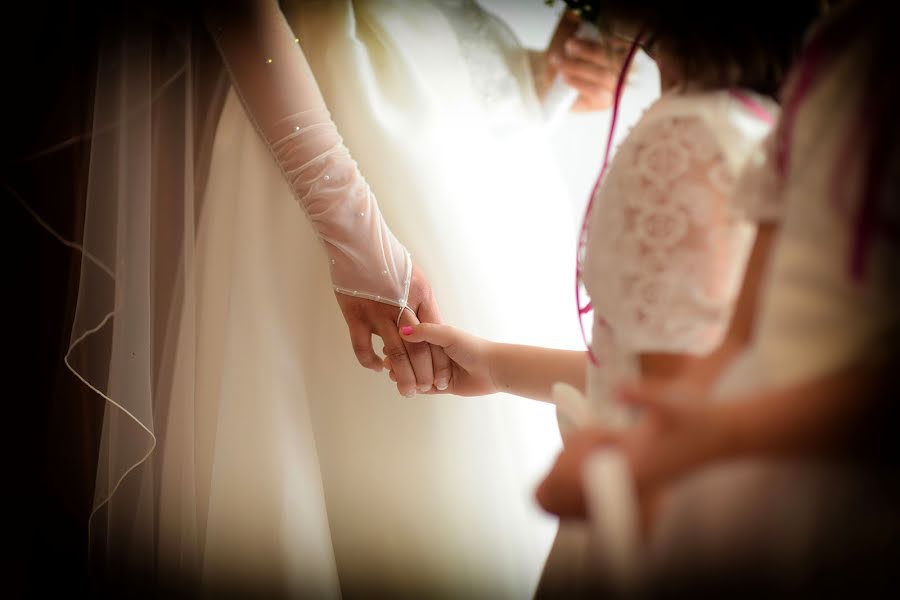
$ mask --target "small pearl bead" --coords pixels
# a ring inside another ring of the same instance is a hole
[[[383,298],[379,295],[377,295],[376,298],[377,301],[381,301],[382,299]]]
[[[365,215],[365,213],[363,212],[359,212],[358,215],[360,217],[364,217]]]
[[[331,259],[331,261],[330,261],[332,265],[336,264],[336,260],[335,259]]]
[[[388,271],[383,269],[382,274],[386,276],[387,274],[388,276]]]
[[[296,38],[294,38],[295,43],[299,43],[300,42],[299,38],[294,37]]]
[[[267,64],[271,64],[273,63],[273,59],[271,58],[267,58],[266,61]]]
[[[325,182],[330,181],[331,178],[330,175],[325,174],[323,178]]]
[[[354,290],[353,289],[352,294],[353,296],[357,296],[358,295],[358,291]]]
[[[299,126],[295,126],[294,129],[295,133],[296,132],[300,130],[300,127]]]

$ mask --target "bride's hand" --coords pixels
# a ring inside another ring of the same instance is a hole
[[[427,343],[442,349],[450,359],[450,375],[448,387],[444,390],[432,389],[427,393],[450,393],[462,396],[476,396],[494,394],[497,390],[491,375],[491,357],[495,344],[469,334],[449,325],[424,324],[404,326],[400,328],[400,333],[405,340],[417,343]],[[398,381],[395,365],[388,357],[384,363],[393,381]]]
[[[383,369],[383,360],[374,352],[371,335],[375,334],[383,339],[385,357],[391,361],[400,393],[408,397],[414,396],[417,390],[423,392],[436,388],[446,389],[451,378],[450,360],[441,348],[424,343],[416,343],[402,339],[397,330],[397,307],[376,301],[336,293],[337,300],[348,326],[353,350],[360,364],[377,372]],[[413,264],[413,268],[407,304],[416,314],[404,310],[400,320],[401,325],[416,325],[420,322],[441,323],[441,316],[430,286],[417,266]]]

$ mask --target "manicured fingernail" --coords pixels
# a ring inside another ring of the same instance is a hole
[[[411,390],[406,393],[403,395],[407,398],[413,398],[416,396],[416,392],[415,390]]]
[[[424,392],[428,392],[431,388],[431,387],[432,386],[423,384],[419,386],[418,387],[418,391],[424,393]]]
[[[447,389],[449,385],[449,381],[446,379],[439,379],[435,381],[435,386],[437,389],[442,391]]]
[[[413,327],[411,326],[402,326],[400,329],[401,334],[404,335],[411,335],[413,332]]]

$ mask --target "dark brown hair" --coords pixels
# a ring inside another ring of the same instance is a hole
[[[740,11],[732,2],[708,0],[594,0],[566,0],[569,7],[595,23],[603,30],[620,23],[635,27],[644,32],[644,38],[659,44],[677,63],[685,77],[708,88],[739,87],[776,97],[785,76],[802,47],[805,33],[822,11],[822,0],[762,0],[740,5]]]

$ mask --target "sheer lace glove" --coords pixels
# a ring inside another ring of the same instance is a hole
[[[206,19],[236,89],[248,114],[273,154],[296,198],[311,222],[328,255],[332,283],[336,292],[376,301],[404,309],[407,305],[412,266],[409,253],[390,231],[383,219],[374,197],[343,142],[330,116],[308,63],[276,2],[257,2],[246,0],[207,3]]]
[[[449,360],[440,348],[403,342],[396,333],[398,323],[413,324],[423,321],[440,322],[440,315],[427,280],[413,266],[408,250],[393,236],[382,217],[374,197],[336,130],[309,66],[276,1],[235,0],[208,4],[205,16],[232,80],[249,116],[269,148],[327,252],[330,268],[330,276],[344,317],[347,322],[355,355],[363,366],[379,371],[382,364],[372,348],[371,334],[382,336],[385,352],[395,365],[400,391],[409,397],[449,378]]]

